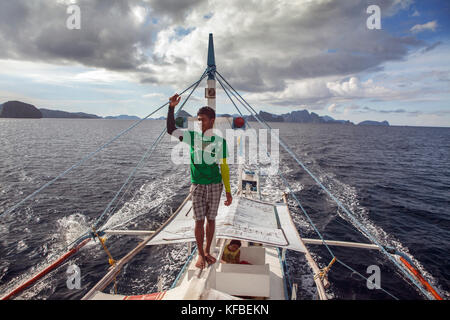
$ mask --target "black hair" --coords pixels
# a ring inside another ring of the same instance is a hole
[[[201,114],[203,114],[209,117],[209,119],[214,119],[216,118],[216,114],[214,110],[214,109],[210,108],[212,107],[205,106],[198,110],[197,116]]]
[[[240,248],[241,246],[241,241],[239,240],[231,240],[230,245],[234,245],[234,244],[239,246]]]

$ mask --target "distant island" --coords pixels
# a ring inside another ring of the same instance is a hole
[[[313,112],[310,113],[306,110],[300,110],[298,111],[293,111],[289,113],[278,115],[273,114],[264,111],[260,111],[258,115],[260,119],[262,119],[268,122],[278,122],[301,123],[320,123],[337,124],[356,125],[348,120],[336,120],[329,116],[320,116]],[[375,121],[368,121],[359,122],[358,125],[368,125],[389,126],[388,121],[379,122]],[[254,116],[243,116],[248,121],[257,121]],[[235,114],[231,116],[240,116]]]
[[[129,120],[136,120],[140,119],[139,117],[135,116],[124,115],[120,115],[118,116],[111,116],[103,117],[103,119],[112,119]]]
[[[356,125],[348,120],[336,120],[329,116],[320,116],[313,112],[310,113],[306,110],[300,110],[284,114],[278,115],[263,111],[259,111],[258,117],[263,120],[269,122],[279,122],[302,123],[324,123]],[[368,121],[359,122],[358,125],[368,125],[389,126],[388,121],[379,122],[375,121]],[[218,117],[236,117],[241,116],[238,114],[217,114]],[[248,115],[243,115],[244,119],[247,121],[257,121],[255,117]],[[193,117],[182,109],[178,116],[185,117]],[[161,117],[157,120],[165,120],[167,117]]]
[[[328,123],[351,124],[353,125],[353,123],[347,120],[336,120],[329,116],[320,116],[313,112],[310,113],[306,110],[299,110],[297,111],[292,111],[292,112],[280,115],[276,115],[268,112],[262,111],[259,112],[259,118],[269,122],[282,122],[305,123]],[[257,121],[254,116],[243,116],[248,121]]]
[[[38,109],[33,105],[18,101],[9,101],[0,105],[0,118],[65,118],[88,119],[101,119],[138,120],[142,118],[131,115],[125,115],[101,117],[94,114],[89,114],[81,112],[69,112],[57,110],[51,110],[42,108]],[[329,116],[320,116],[316,113],[305,110],[300,110],[278,115],[263,111],[259,112],[258,117],[268,122],[312,123],[322,123],[337,124],[356,125],[348,120],[336,120]],[[361,125],[389,126],[388,120],[380,122],[376,121],[367,120],[357,124]],[[183,110],[177,115],[181,117],[193,117],[187,112]],[[243,117],[248,121],[257,121],[254,116],[247,115]],[[240,116],[237,114],[217,114],[217,116],[226,116],[231,117]],[[148,118],[148,120],[164,120],[167,118],[162,116],[157,118]]]
[[[384,121],[380,122],[367,120],[367,121],[360,122],[358,125],[368,125],[385,126],[390,126],[388,121]]]
[[[38,110],[40,110],[43,116],[43,118],[71,118],[92,119],[100,119],[102,118],[98,116],[93,114],[81,113],[83,112],[74,113],[56,110],[51,110],[42,108]]]
[[[42,112],[33,105],[24,103],[19,101],[8,101],[0,106],[0,118],[43,118]]]
[[[19,101],[9,101],[0,105],[0,118],[56,118],[89,119],[122,119],[131,120],[140,119],[139,117],[126,115],[112,116],[102,117],[94,114],[90,114],[81,112],[69,112],[58,110],[53,110],[42,108],[37,108],[33,105],[29,104]]]

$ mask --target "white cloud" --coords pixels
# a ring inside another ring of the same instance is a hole
[[[327,84],[327,88],[336,95],[338,95],[343,96],[348,95],[352,96],[356,94],[361,90],[358,78],[354,77],[350,77],[349,81],[340,83],[341,82],[328,82]]]
[[[183,20],[165,24],[157,34],[153,49],[154,58],[141,68],[152,70],[150,82],[155,83],[183,86],[196,80],[205,67],[206,61],[208,34],[213,32],[218,70],[242,90],[253,92],[281,91],[287,89],[287,82],[313,78],[350,75],[378,66],[385,61],[403,58],[407,53],[407,46],[419,44],[414,38],[394,38],[385,33],[373,33],[362,27],[361,11],[366,5],[366,1],[339,2],[338,6],[329,1],[310,1],[306,0],[286,1],[267,0],[263,1],[219,0],[199,1],[195,8],[187,12]],[[383,12],[391,8],[391,13],[409,6],[409,1],[390,0],[381,5]],[[158,1],[158,6],[166,6],[163,11],[166,12],[174,3]],[[337,51],[333,54],[327,53],[330,48]]]
[[[422,32],[425,31],[430,30],[434,32],[436,30],[437,26],[437,21],[435,20],[421,25],[419,24],[413,26],[410,30],[411,32],[416,33]]]
[[[350,103],[354,100],[363,99],[368,99],[380,101],[405,100],[417,98],[420,94],[420,90],[416,89],[412,90],[408,88],[402,90],[392,87],[393,83],[388,83],[384,84],[382,80],[376,82],[371,78],[365,81],[361,81],[356,75],[345,79],[320,78],[297,81],[289,81],[285,90],[280,91],[257,93],[249,93],[244,96],[251,104],[298,107],[302,105],[307,105],[310,110],[319,110],[327,108],[329,112],[338,112],[337,108],[339,104]]]
[[[94,70],[83,72],[77,74],[73,77],[73,81],[77,82],[90,83],[110,83],[122,81],[133,81],[134,77],[122,72],[122,73],[112,71],[103,69]]]
[[[141,96],[144,98],[157,98],[161,100],[167,98],[166,96],[161,93],[151,93],[147,94]]]
[[[2,75],[11,76],[31,80],[37,83],[49,84],[65,86],[71,86],[75,84],[85,83],[88,84],[108,84],[121,81],[130,82],[137,82],[138,80],[130,73],[119,72],[103,69],[98,69],[74,66],[58,65],[48,63],[27,61],[9,60],[0,59],[0,68],[2,71]]]
[[[327,87],[333,95],[338,97],[355,98],[382,98],[386,96],[392,96],[392,90],[377,84],[371,79],[361,83],[357,77],[352,77],[347,81],[343,81],[327,82]]]
[[[344,115],[349,115],[351,110],[356,110],[360,109],[360,106],[353,104],[352,105],[346,106],[344,109]]]
[[[135,19],[135,23],[138,25],[142,24],[147,16],[148,13],[146,8],[142,6],[136,5],[131,8],[131,11],[134,15]]]
[[[338,106],[334,103],[332,104],[329,106],[328,106],[327,110],[331,113],[335,113],[336,111],[336,107]]]

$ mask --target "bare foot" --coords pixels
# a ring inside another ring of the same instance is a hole
[[[214,264],[216,262],[216,258],[211,255],[208,253],[206,253],[205,256],[205,258],[208,264]]]
[[[204,257],[200,255],[199,254],[198,259],[195,265],[196,267],[201,269],[205,268],[205,257]]]

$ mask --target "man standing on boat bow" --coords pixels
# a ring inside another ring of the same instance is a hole
[[[197,116],[202,132],[201,134],[195,131],[183,130],[177,129],[175,125],[174,112],[175,107],[179,102],[181,97],[176,94],[170,98],[167,120],[167,132],[182,141],[190,145],[190,160],[192,204],[193,214],[195,221],[195,235],[198,251],[198,259],[195,266],[202,269],[208,264],[212,264],[216,262],[216,258],[210,254],[210,248],[214,234],[215,228],[215,218],[216,218],[223,187],[225,184],[226,198],[225,205],[228,206],[232,203],[232,198],[229,180],[229,168],[226,161],[227,153],[227,147],[226,140],[212,133],[215,117],[215,111],[209,107],[203,107],[198,110]],[[205,217],[207,221],[206,226],[206,245],[203,249],[204,238],[205,234],[204,225]],[[218,162],[207,161],[216,158],[220,160],[220,172]]]

